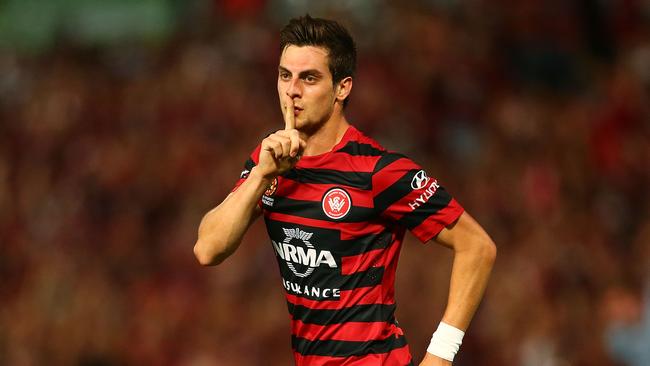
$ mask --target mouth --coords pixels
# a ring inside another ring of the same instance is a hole
[[[303,108],[298,107],[294,106],[294,114],[295,116],[299,115],[302,110],[303,112]]]

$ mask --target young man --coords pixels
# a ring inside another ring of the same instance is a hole
[[[292,322],[292,345],[296,365],[414,365],[403,334],[395,319],[394,280],[398,256],[406,228],[424,243],[432,239],[455,251],[447,309],[420,365],[450,365],[473,315],[483,295],[496,254],[495,245],[484,231],[442,187],[419,166],[405,156],[388,151],[350,125],[344,115],[344,106],[352,88],[356,59],[355,45],[347,31],[335,22],[306,16],[292,20],[281,32],[281,50],[277,86],[286,127],[266,137],[250,156],[235,188],[221,204],[206,214],[201,223],[194,253],[202,265],[218,265],[236,250],[250,224],[263,214],[280,269]]]

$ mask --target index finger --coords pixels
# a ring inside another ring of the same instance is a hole
[[[285,98],[286,102],[284,111],[285,129],[286,130],[290,130],[295,129],[295,125],[294,106],[293,99],[289,97]]]

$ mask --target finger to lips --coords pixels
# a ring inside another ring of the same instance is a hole
[[[287,96],[285,99],[286,100],[285,105],[284,115],[285,123],[285,130],[290,130],[295,129],[295,125],[294,106],[293,99]]]

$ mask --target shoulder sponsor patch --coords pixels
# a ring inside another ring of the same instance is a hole
[[[412,180],[411,185],[412,189],[415,190],[421,189],[425,187],[429,181],[429,178],[424,170],[419,170],[414,176]]]
[[[429,186],[416,198],[413,201],[408,203],[408,204],[412,211],[429,201],[430,198],[434,196],[437,191],[440,187],[437,180],[433,180]],[[427,184],[429,181],[427,179]]]
[[[274,200],[273,196],[275,193],[277,189],[278,185],[278,178],[276,177],[269,185],[264,193],[262,197],[262,203],[265,205],[269,206],[273,206],[274,202]]]

